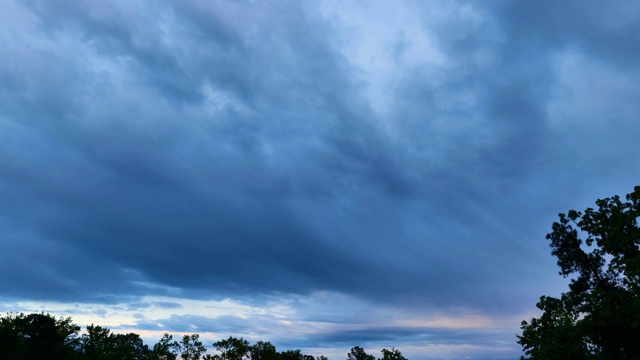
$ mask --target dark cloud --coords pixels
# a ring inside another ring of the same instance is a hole
[[[274,4],[188,2],[147,4],[26,1],[9,5],[0,39],[0,177],[1,285],[5,298],[73,302],[129,303],[131,312],[156,307],[176,309],[182,305],[141,300],[147,294],[206,299],[235,298],[247,303],[262,302],[280,294],[308,295],[323,291],[347,294],[371,303],[415,309],[471,308],[484,313],[499,314],[527,312],[542,292],[562,289],[543,237],[558,211],[589,206],[596,198],[628,192],[636,182],[638,121],[637,16],[640,7],[631,4],[502,2],[498,3],[404,4],[421,27],[411,33],[389,20],[390,46],[382,45],[391,62],[371,72],[362,63],[380,61],[369,47],[370,24],[345,25],[339,11],[293,1]],[[381,341],[406,335],[420,342],[432,330],[447,338],[441,330],[376,328],[352,334],[357,341]],[[442,60],[429,63],[416,54],[418,35],[429,38]],[[170,318],[170,324],[189,323],[205,330],[209,318]],[[249,320],[224,318],[229,331],[252,328]],[[385,112],[368,92],[374,85],[383,89]]]
[[[323,334],[319,334],[309,342],[336,346],[336,345],[363,344],[383,343],[396,344],[401,347],[403,344],[420,343],[427,343],[431,342],[446,345],[488,345],[510,340],[513,334],[506,334],[498,331],[486,330],[467,330],[435,328],[413,327],[402,328],[394,327],[379,327],[354,330],[338,331]]]
[[[619,6],[608,7],[596,1],[579,2],[574,0],[565,2],[549,4],[544,6],[515,2],[509,2],[498,6],[498,15],[514,46],[536,49],[543,53],[555,47],[573,47],[587,52],[592,56],[602,59],[618,66],[636,66],[636,59],[640,50],[638,43],[637,31],[640,26],[637,16],[640,10],[636,4],[619,4]]]

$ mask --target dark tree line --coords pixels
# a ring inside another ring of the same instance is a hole
[[[246,339],[231,337],[211,344],[218,354],[207,354],[207,348],[200,339],[198,334],[186,335],[175,341],[172,335],[165,333],[161,339],[151,347],[145,344],[139,335],[134,333],[122,334],[112,333],[108,328],[91,324],[81,333],[81,328],[72,322],[72,318],[57,318],[49,314],[8,314],[0,319],[0,359],[25,360],[199,360],[329,360],[324,356],[315,357],[311,355],[303,354],[301,350],[289,350],[278,352],[271,342],[258,341],[252,345]],[[367,354],[361,347],[355,346],[347,355],[347,360],[376,360],[374,356]],[[398,350],[383,349],[381,360],[406,360]]]
[[[582,212],[572,210],[565,214],[559,214],[559,221],[553,224],[552,231],[547,236],[562,276],[570,278],[569,290],[558,298],[543,296],[536,306],[543,312],[541,316],[521,323],[522,334],[518,336],[518,341],[522,346],[526,355],[521,358],[535,360],[541,359],[550,360],[556,359],[633,360],[640,359],[640,229],[638,222],[640,215],[640,185],[623,201],[617,196],[596,201],[597,209],[589,208]]]

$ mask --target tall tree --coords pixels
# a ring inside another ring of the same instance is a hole
[[[225,340],[221,340],[217,342],[213,343],[213,345],[221,354],[213,356],[221,360],[241,360],[249,357],[250,346],[248,341],[242,338],[229,337],[229,338]]]
[[[375,358],[373,355],[367,354],[363,348],[359,346],[354,346],[347,355],[347,359],[350,360],[375,360]]]
[[[279,360],[278,353],[275,346],[269,342],[259,341],[250,347],[250,360]]]
[[[184,335],[182,339],[179,343],[180,352],[182,360],[199,360],[202,355],[207,351],[206,347],[203,344],[199,339],[199,334],[193,334],[191,335]]]
[[[279,359],[284,360],[304,360],[304,355],[300,349],[288,349],[290,350],[283,351],[279,353]]]
[[[115,360],[147,360],[151,352],[148,346],[144,344],[143,340],[138,334],[132,333],[126,334],[112,334],[110,339],[111,347],[111,358]]]
[[[16,328],[15,319],[16,315],[9,314],[0,318],[0,358],[12,359],[16,359],[21,357],[25,347]]]
[[[394,348],[390,350],[383,348],[381,351],[383,357],[378,360],[409,360],[404,357],[400,351]]]
[[[122,334],[114,334],[108,328],[92,324],[87,326],[85,332],[80,339],[80,343],[78,349],[82,359],[93,360],[139,360],[156,359],[159,357],[154,357],[152,352],[139,335],[134,333]],[[166,360],[166,358],[161,359]]]
[[[77,344],[77,334],[80,328],[72,322],[70,318],[57,318],[48,314],[38,313],[28,315],[22,314],[16,315],[10,314],[0,319],[0,358],[15,359],[44,360],[73,359]]]
[[[554,223],[547,237],[560,270],[560,275],[570,278],[569,291],[562,294],[560,299],[543,296],[537,306],[543,313],[541,317],[522,322],[522,335],[518,335],[518,343],[522,345],[525,355],[521,359],[640,359],[640,257],[640,229],[638,225],[640,214],[640,185],[623,201],[617,196],[596,201],[597,209],[589,208],[582,212],[572,210],[565,214],[559,214],[559,221]]]
[[[80,349],[85,359],[96,359],[94,360],[108,359],[112,349],[111,338],[111,333],[108,328],[92,324],[87,326],[84,334],[82,335],[80,343]]]
[[[282,360],[316,360],[313,355],[304,354],[300,349],[296,349],[294,350],[290,349],[279,353],[277,359]]]
[[[176,360],[178,352],[180,348],[180,344],[176,341],[174,341],[172,335],[164,333],[163,337],[155,344],[153,348],[149,357],[153,360]]]

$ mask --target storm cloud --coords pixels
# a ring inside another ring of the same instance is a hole
[[[375,4],[322,2],[95,1],[8,1],[0,15],[0,167],[0,288],[6,311],[39,310],[53,304],[124,306],[137,315],[139,329],[189,331],[188,322],[205,332],[255,336],[279,321],[296,321],[312,329],[298,347],[350,348],[353,342],[414,346],[412,358],[472,356],[489,358],[518,356],[517,345],[501,348],[503,342],[514,342],[520,319],[531,314],[538,297],[564,289],[544,239],[557,212],[588,207],[597,198],[630,192],[638,180],[639,97],[640,5],[593,2],[380,2]],[[419,321],[441,316],[486,316],[495,320],[480,328],[385,324],[368,319],[368,311],[390,321],[398,314]],[[246,306],[288,310],[277,316],[187,313],[182,301],[229,301]],[[417,346],[431,346],[469,344],[468,354],[439,349],[437,355],[421,354]],[[297,346],[286,330],[279,328],[278,343]],[[339,307],[326,310],[323,300]],[[352,325],[323,328],[328,323]]]

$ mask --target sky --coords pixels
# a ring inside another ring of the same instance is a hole
[[[558,213],[593,206],[596,199],[632,192],[640,171],[640,3],[625,1],[267,1],[142,0],[84,1],[6,0],[0,14],[0,312],[44,312],[71,317],[81,326],[95,323],[119,332],[137,332],[153,343],[163,334],[199,333],[207,345],[229,336],[270,341],[278,347],[341,360],[357,344],[378,357],[382,348],[399,348],[409,359],[515,359],[522,353],[516,338],[521,321],[538,315],[535,305],[541,295],[557,296],[566,289],[545,238]]]

